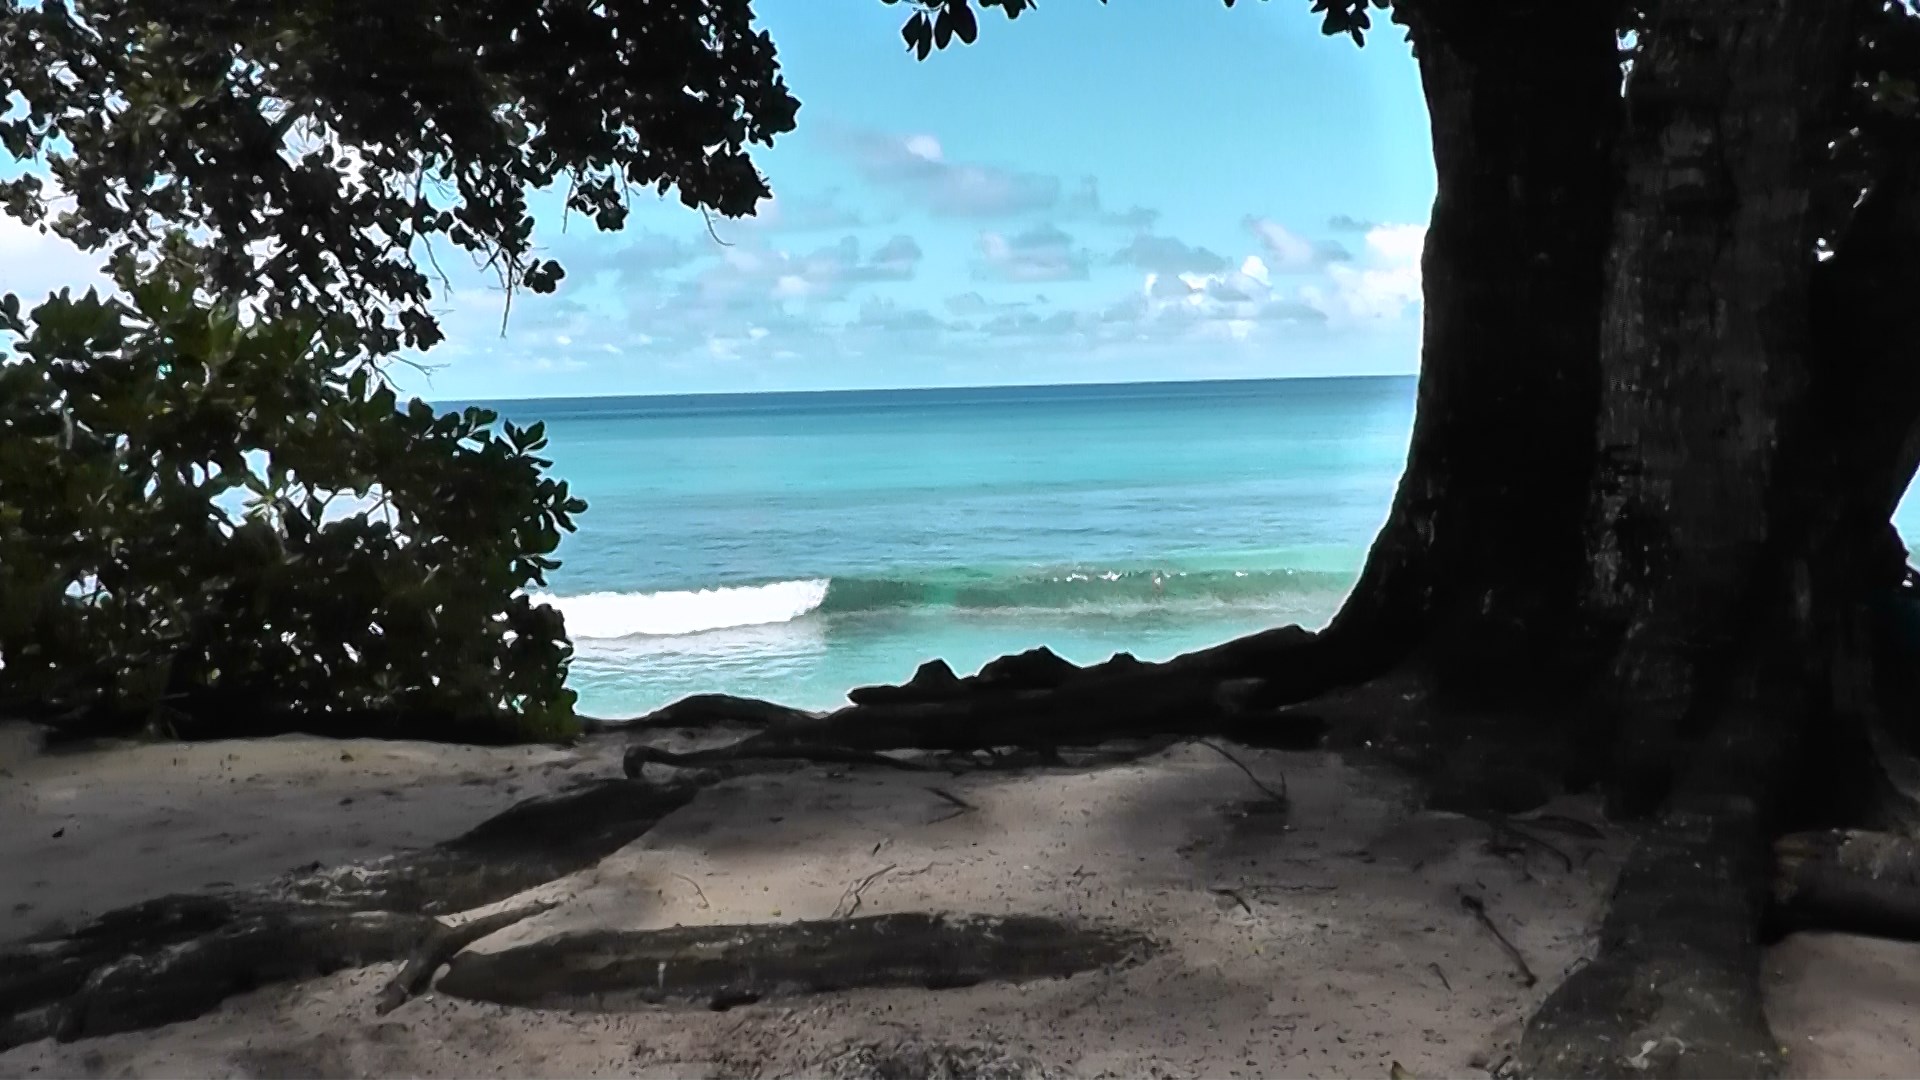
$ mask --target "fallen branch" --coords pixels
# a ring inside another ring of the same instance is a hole
[[[553,909],[557,902],[543,901],[475,918],[454,927],[436,920],[433,928],[413,951],[401,969],[382,991],[375,1006],[377,1015],[386,1015],[425,990],[435,972],[459,952],[474,943],[521,921]]]

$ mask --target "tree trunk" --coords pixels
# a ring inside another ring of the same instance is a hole
[[[1771,836],[1779,827],[1812,725],[1836,716],[1835,675],[1858,642],[1850,630],[1866,579],[1836,553],[1850,550],[1828,405],[1815,372],[1815,222],[1810,209],[1836,101],[1847,84],[1856,5],[1825,0],[1668,0],[1654,8],[1628,90],[1621,187],[1603,316],[1590,612],[1618,641],[1585,732],[1587,757],[1629,811],[1664,810],[1621,873],[1594,959],[1557,989],[1530,1024],[1520,1054],[1525,1072],[1550,1075],[1770,1075],[1781,1062],[1758,995],[1759,942]]]
[[[1846,81],[1852,5],[1824,0],[1672,0],[1660,6],[1629,90],[1624,177],[1608,274],[1601,354],[1603,389],[1597,436],[1602,461],[1593,518],[1593,612],[1621,635],[1598,715],[1609,725],[1613,778],[1645,801],[1665,790],[1682,748],[1702,731],[1713,682],[1750,632],[1797,636],[1809,585],[1804,521],[1806,458],[1818,444],[1805,421],[1812,384],[1812,283],[1817,235],[1809,194],[1825,152],[1823,133]]]
[[[1510,695],[1525,674],[1548,686],[1558,680],[1577,631],[1575,613],[1585,566],[1581,535],[1597,403],[1600,291],[1609,225],[1613,147],[1621,82],[1614,4],[1536,0],[1400,0],[1395,15],[1411,29],[1430,115],[1438,183],[1423,259],[1425,319],[1417,414],[1408,459],[1391,512],[1352,595],[1329,630],[1377,641],[1388,664],[1417,650],[1443,702],[1484,706],[1491,690]]]

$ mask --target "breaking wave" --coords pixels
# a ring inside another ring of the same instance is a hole
[[[694,590],[635,593],[602,592],[562,597],[540,594],[533,599],[555,605],[565,616],[570,634],[578,639],[611,639],[646,636],[677,636],[738,627],[784,623],[814,615],[827,616],[922,608],[981,612],[1035,610],[1120,614],[1150,610],[1258,605],[1287,598],[1343,593],[1351,583],[1352,574],[1312,570],[1193,570],[1132,569],[1013,573],[962,571],[918,577],[856,577],[808,579]]]

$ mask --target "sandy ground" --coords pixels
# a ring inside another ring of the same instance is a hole
[[[615,1015],[517,1010],[427,995],[380,1019],[372,1006],[390,966],[246,994],[199,1021],[67,1045],[39,1043],[0,1054],[0,1076],[619,1075],[819,1075],[846,1047],[914,1040],[988,1049],[1078,1076],[1386,1076],[1396,1061],[1417,1076],[1464,1076],[1498,1063],[1523,1018],[1582,955],[1626,841],[1537,830],[1572,861],[1542,848],[1501,852],[1484,822],[1422,811],[1399,779],[1323,755],[1233,751],[1270,786],[1288,785],[1290,812],[1273,814],[1247,776],[1208,748],[1188,744],[1123,767],[950,777],[815,769],[739,778],[712,788],[601,866],[534,891],[562,905],[476,946],[496,950],[565,929],[825,918],[858,898],[860,914],[915,910],[1042,914],[1145,930],[1166,946],[1136,967],[1013,986],[859,992],[717,1011],[660,1009]],[[291,739],[42,755],[0,731],[0,938],[163,893],[266,878],[300,864],[369,857],[450,837],[519,799],[618,772],[618,745],[506,750]],[[1920,949],[1807,934],[1774,950],[1767,966],[1772,1017],[1799,1075],[1920,1075]],[[1541,980],[1530,988],[1494,939],[1459,902],[1475,895]],[[1553,813],[1593,821],[1592,807],[1567,802]],[[974,807],[961,814],[934,786]]]

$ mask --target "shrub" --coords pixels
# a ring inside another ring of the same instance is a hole
[[[478,408],[442,413],[417,398],[403,406],[376,368],[353,360],[360,343],[349,321],[308,311],[249,318],[237,305],[209,300],[190,261],[174,258],[140,269],[124,260],[115,271],[126,299],[57,294],[24,316],[17,296],[0,301],[0,330],[12,337],[15,356],[0,363],[0,708],[74,735],[144,731],[188,738],[301,731],[494,741],[563,737],[574,731],[574,693],[563,685],[571,652],[559,613],[526,597],[557,564],[551,555],[585,504],[545,472],[543,425],[520,428]]]

